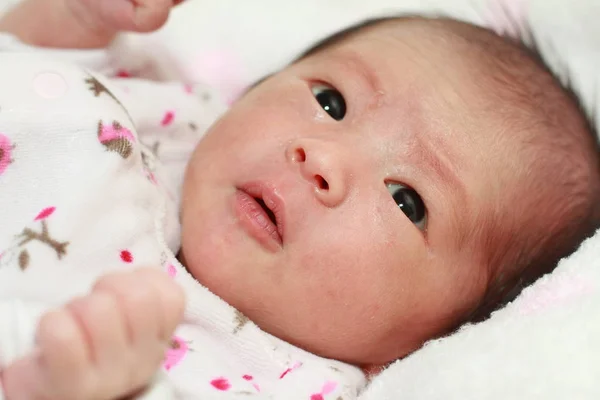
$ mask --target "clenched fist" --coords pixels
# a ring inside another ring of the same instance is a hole
[[[150,384],[158,369],[176,327],[183,317],[184,297],[182,290],[168,275],[155,269],[142,269],[133,272],[107,275],[99,280],[88,295],[74,300],[57,310],[43,316],[38,327],[36,340],[37,348],[33,353],[9,365],[2,373],[2,381],[7,400],[113,400],[132,394]]]

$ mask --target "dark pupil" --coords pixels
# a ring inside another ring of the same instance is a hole
[[[398,206],[406,215],[412,222],[417,223],[423,220],[425,216],[425,207],[423,202],[417,192],[412,189],[407,188],[403,188],[396,191],[393,195],[394,200]]]
[[[343,119],[346,113],[346,105],[345,101],[343,97],[337,90],[331,89],[327,89],[316,95],[316,99],[326,112],[333,118],[338,121]]]

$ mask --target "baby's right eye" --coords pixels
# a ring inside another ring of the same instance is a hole
[[[346,103],[341,93],[337,90],[330,86],[322,84],[318,84],[312,88],[312,92],[321,106],[331,117],[337,121],[341,121],[345,117],[346,111]]]
[[[386,185],[389,191],[400,210],[406,215],[408,219],[416,225],[419,229],[424,230],[426,225],[427,215],[427,211],[424,203],[419,194],[413,189],[397,183],[387,183]]]

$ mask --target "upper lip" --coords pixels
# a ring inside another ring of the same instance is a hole
[[[284,214],[285,208],[283,199],[281,196],[275,186],[260,182],[252,182],[239,187],[239,190],[241,190],[257,200],[261,206],[266,207],[267,214],[271,214],[274,216],[276,228],[282,243],[284,242],[285,220]]]

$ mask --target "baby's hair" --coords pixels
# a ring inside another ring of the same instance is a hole
[[[520,41],[499,35],[487,29],[445,17],[429,18],[410,15],[386,17],[364,21],[334,34],[317,43],[299,56],[295,62],[321,52],[367,29],[389,22],[424,24],[440,33],[439,37],[457,46],[470,61],[476,60],[481,90],[485,90],[498,104],[491,112],[506,123],[507,128],[498,134],[496,140],[502,142],[502,135],[519,135],[524,149],[511,149],[525,157],[525,164],[517,172],[521,183],[514,192],[502,194],[504,201],[514,201],[517,209],[498,208],[492,216],[482,216],[476,233],[480,238],[478,246],[491,249],[483,257],[482,262],[490,267],[491,282],[482,301],[474,307],[460,323],[485,319],[494,311],[514,299],[524,288],[555,268],[559,260],[574,252],[582,241],[593,234],[600,226],[600,155],[597,132],[586,117],[578,97],[568,84],[562,84],[545,63],[535,45],[529,47]],[[531,196],[519,196],[520,191],[527,192]],[[561,196],[556,198],[557,189]]]
[[[509,210],[505,207],[494,214],[483,216],[480,245],[490,250],[484,262],[496,271],[483,300],[468,318],[472,321],[479,321],[488,317],[495,310],[513,300],[523,289],[554,269],[560,260],[574,252],[583,240],[591,236],[600,226],[600,152],[598,146],[598,136],[590,120],[586,116],[580,101],[570,86],[564,85],[545,63],[536,46],[528,47],[520,41],[499,35],[487,29],[451,20],[441,20],[444,28],[466,44],[482,72],[476,77],[486,80],[480,86],[498,101],[492,112],[501,119],[507,128],[500,132],[503,136],[518,135],[523,147],[513,149],[519,153],[524,162],[517,174],[520,182],[513,193],[505,193],[503,199],[507,202],[514,201],[515,207]],[[500,142],[504,139],[497,135],[496,140]]]

